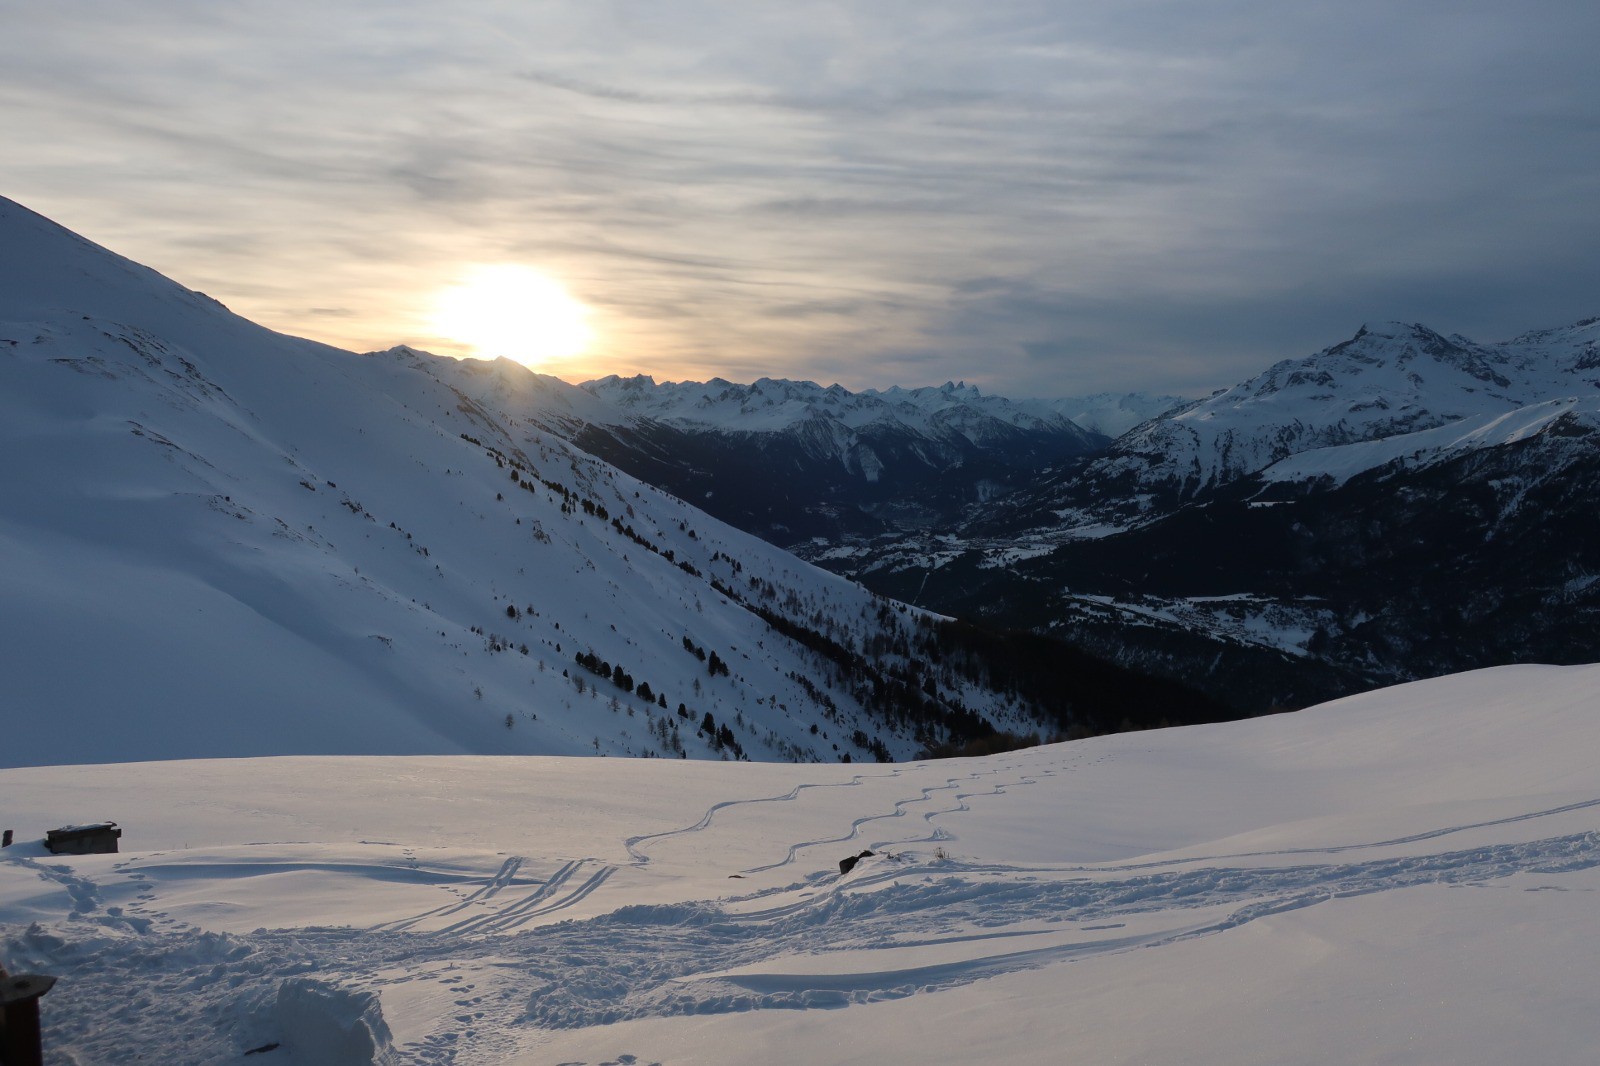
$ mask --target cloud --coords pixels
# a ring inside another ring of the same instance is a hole
[[[334,5],[288,0],[270,9],[160,0],[134,5],[92,0],[12,11],[0,47],[0,106],[10,118],[0,178],[9,194],[276,327],[367,350],[419,335],[414,310],[463,263],[522,260],[556,275],[594,306],[605,347],[577,376],[616,371],[836,378],[855,386],[960,378],[1033,394],[1129,388],[1198,392],[1340,339],[1366,318],[1397,316],[1491,338],[1600,312],[1592,280],[1600,274],[1600,101],[1592,91],[1591,41],[1600,38],[1600,9],[1585,0],[1537,0],[1516,10],[1482,0],[1322,4],[929,0],[779,5],[464,2]]]

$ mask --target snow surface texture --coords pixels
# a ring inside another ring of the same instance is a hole
[[[0,765],[283,754],[602,754],[838,760],[870,758],[856,731],[902,759],[923,747],[911,730],[886,728],[865,711],[855,684],[748,609],[776,611],[851,649],[898,645],[927,621],[624,475],[510,412],[566,410],[577,416],[598,403],[585,392],[509,363],[458,363],[405,350],[365,357],[277,334],[0,198],[0,589],[0,646],[5,649],[6,698],[0,706]],[[1004,728],[1032,728],[999,694],[955,681],[949,694]],[[574,662],[581,651],[649,686],[653,700],[600,679]],[[701,732],[706,713],[738,746]]]
[[[0,855],[0,963],[63,978],[42,1004],[52,1062],[737,1063],[970,1062],[1291,1062],[1478,1063],[1586,1061],[1600,1037],[1589,980],[1600,937],[1592,901],[1600,886],[1600,667],[1508,667],[1397,687],[1274,718],[1095,739],[976,760],[870,767],[722,764],[525,757],[313,758],[23,768],[0,771],[6,819],[21,841]],[[47,827],[112,816],[126,829],[120,855],[52,857],[36,841]],[[875,853],[842,877],[836,862],[867,848]]]

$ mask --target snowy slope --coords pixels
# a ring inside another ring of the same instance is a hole
[[[1291,1062],[1586,1062],[1600,1038],[1588,981],[1600,939],[1591,901],[1600,884],[1600,666],[1506,668],[1406,685],[1275,718],[1085,740],[984,759],[878,767],[727,765],[537,758],[300,758],[1,770],[0,787],[20,844],[0,854],[0,963],[62,978],[43,1003],[48,1047],[63,1061],[490,1064],[976,1062],[1261,1064]],[[52,825],[110,816],[125,827],[121,855],[48,856],[35,840]],[[874,851],[842,877],[839,858]]]
[[[1259,474],[1267,482],[1324,482],[1341,484],[1362,473],[1386,467],[1421,469],[1441,463],[1469,452],[1521,443],[1543,433],[1572,435],[1600,428],[1600,395],[1554,399],[1506,412],[1463,417],[1435,428],[1353,444],[1303,451],[1263,469]]]
[[[775,631],[752,607],[782,614],[847,649],[909,647],[930,622],[782,553],[620,473],[508,412],[568,406],[576,418],[588,414],[589,394],[510,365],[460,364],[403,350],[367,358],[276,334],[0,199],[0,496],[0,630],[8,694],[0,713],[0,765],[122,759],[321,753],[592,753],[859,760],[871,740],[898,757],[917,751],[916,725],[882,726],[862,707],[862,680]],[[1003,724],[1019,720],[1007,699],[954,677],[942,696]],[[577,666],[580,652],[651,687],[652,701]],[[907,661],[889,650],[875,660],[875,671]],[[723,744],[698,734],[708,713]]]

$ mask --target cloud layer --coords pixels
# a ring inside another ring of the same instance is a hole
[[[1382,3],[962,2],[790,4],[510,2],[226,5],[160,0],[135,5],[102,1],[15,8],[0,39],[0,104],[10,149],[0,157],[0,190],[275,327],[359,349],[421,341],[428,297],[473,262],[522,262],[553,274],[594,307],[602,348],[557,373],[808,377],[858,386],[965,379],[1023,395],[1122,389],[1199,392],[1348,336],[1363,319],[1399,317],[1490,340],[1600,312],[1600,101],[1592,60],[1600,8],[1588,1]]]

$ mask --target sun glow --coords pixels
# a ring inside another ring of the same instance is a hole
[[[587,320],[590,309],[572,296],[560,282],[532,268],[511,264],[477,266],[466,272],[460,281],[438,293],[430,324],[433,332],[468,348],[475,357],[489,359],[504,356],[532,367],[581,354],[594,337]]]

